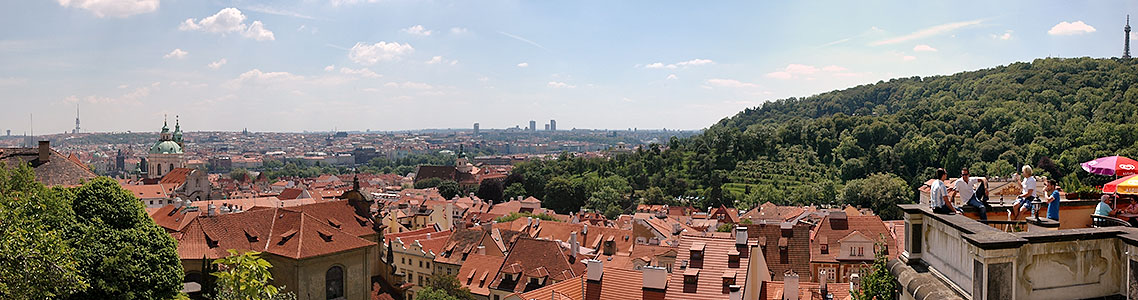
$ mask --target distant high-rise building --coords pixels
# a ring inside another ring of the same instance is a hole
[[[536,121],[532,120],[530,121],[529,122],[529,131],[533,132],[536,131]]]
[[[80,127],[79,110],[79,106],[77,103],[76,108],[76,113],[75,128],[74,128],[72,133],[74,134],[78,134],[80,131]]]
[[[556,125],[556,121],[551,119],[549,125],[549,130],[554,131],[558,130],[557,129]]]
[[[1127,15],[1127,19],[1126,24],[1124,28],[1125,35],[1124,42],[1124,53],[1122,57],[1123,58],[1131,58],[1129,50],[1130,50],[1130,37],[1131,28],[1129,25],[1129,15]]]
[[[9,129],[7,130],[6,131],[6,136],[9,137],[11,136],[11,130]]]
[[[478,123],[474,123],[473,126],[473,134],[475,135],[479,135],[480,133],[480,124]]]
[[[550,124],[544,124],[544,129],[545,131],[549,131],[550,129]]]

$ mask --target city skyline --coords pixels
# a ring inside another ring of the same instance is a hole
[[[701,3],[669,3],[649,8],[629,4],[596,2],[579,4],[504,2],[477,3],[376,1],[307,1],[275,3],[244,1],[192,2],[132,1],[61,1],[4,3],[0,17],[0,89],[6,109],[0,112],[0,129],[41,134],[67,133],[75,127],[71,111],[77,104],[83,107],[83,132],[155,131],[163,115],[180,115],[191,131],[302,131],[351,130],[393,131],[438,128],[468,128],[477,121],[484,129],[523,126],[531,119],[561,119],[572,128],[645,128],[700,129],[765,101],[810,95],[899,77],[942,75],[1046,57],[1121,57],[1124,19],[1138,4],[1129,2],[1017,2],[948,4],[850,3],[726,3],[717,7]]]

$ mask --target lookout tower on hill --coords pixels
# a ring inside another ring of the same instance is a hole
[[[1131,58],[1130,53],[1130,41],[1131,37],[1130,36],[1131,28],[1129,24],[1129,15],[1127,15],[1127,19],[1126,24],[1124,28],[1125,35],[1124,42],[1124,52],[1122,56],[1122,58]]]

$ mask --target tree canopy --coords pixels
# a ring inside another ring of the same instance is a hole
[[[646,191],[644,202],[705,207],[723,204],[746,209],[765,201],[785,205],[820,204],[848,204],[879,208],[863,200],[841,195],[850,181],[888,174],[898,179],[874,183],[903,183],[909,193],[878,196],[904,196],[908,199],[879,199],[892,203],[917,201],[914,191],[940,167],[956,177],[962,167],[969,167],[973,175],[1006,177],[1023,165],[1039,165],[1050,177],[1061,178],[1080,171],[1078,163],[1108,155],[1138,155],[1138,93],[1138,60],[1075,58],[1048,58],[944,76],[899,78],[801,98],[795,97],[768,102],[723,119],[691,138],[672,138],[665,144],[643,146],[630,153],[616,153],[610,158],[580,158],[562,154],[558,159],[529,161],[517,165],[506,183],[507,190],[520,183],[526,194],[544,199],[546,206],[563,212],[584,206],[595,191],[574,187],[574,177],[621,178],[632,191]],[[1083,176],[1074,181],[1087,186],[1100,185],[1111,178],[1104,176]]]

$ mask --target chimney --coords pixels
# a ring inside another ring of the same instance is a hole
[[[493,223],[489,222],[485,223],[480,223],[481,228],[485,231],[488,232],[489,232],[493,229],[492,228]]]
[[[745,246],[747,244],[748,236],[747,227],[743,226],[737,226],[735,229],[735,243],[737,247],[741,246]]]
[[[798,300],[799,284],[799,275],[795,273],[792,270],[787,272],[784,276],[783,300]]]
[[[584,300],[600,300],[601,291],[602,285],[601,280],[603,273],[603,261],[591,259],[589,260],[585,260],[586,266],[586,279],[584,295]]]
[[[521,201],[523,200],[523,196],[518,195],[516,199],[518,200],[516,201]]]
[[[586,235],[587,237],[588,233],[588,224],[584,224],[582,230],[581,234]]]
[[[742,295],[741,288],[743,288],[739,285],[731,285],[727,288],[729,288],[729,299],[732,300],[742,300]]]
[[[861,281],[859,274],[855,273],[854,273],[850,275],[850,293],[853,294],[859,291],[860,287]]]
[[[215,205],[211,203],[207,206],[207,216],[214,216],[217,214],[217,210]]]
[[[485,255],[486,253],[485,246],[479,245],[477,248],[476,253],[481,255]]]
[[[649,266],[644,266],[641,268],[642,272],[642,289],[650,289],[665,290],[667,282],[667,270],[661,267]]]
[[[578,233],[576,232],[571,232],[570,235],[569,242],[571,254],[570,259],[574,261],[577,259],[579,252],[579,247],[578,236],[577,238]]]
[[[603,273],[603,261],[593,259],[585,260],[587,268],[586,273],[586,277],[588,281],[594,281],[598,282],[601,280]]]
[[[39,163],[47,163],[50,158],[50,141],[43,140],[45,141],[39,141],[38,146],[38,159]]]

